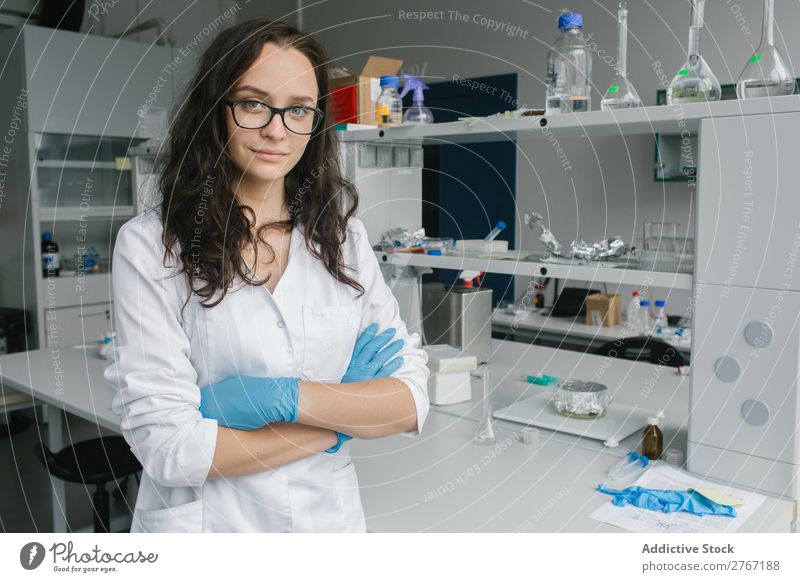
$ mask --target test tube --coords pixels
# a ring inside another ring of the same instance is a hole
[[[491,230],[484,240],[489,241],[493,240],[506,228],[506,224],[502,221],[499,221],[495,227]]]

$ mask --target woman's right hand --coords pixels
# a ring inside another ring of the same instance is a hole
[[[372,323],[360,334],[355,344],[349,365],[340,383],[348,383],[359,382],[389,376],[403,365],[403,357],[391,358],[402,349],[404,342],[401,338],[389,344],[396,331],[394,328],[389,328],[378,334],[378,324]]]

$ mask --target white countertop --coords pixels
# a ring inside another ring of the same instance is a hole
[[[623,531],[616,527],[588,518],[602,503],[610,503],[610,497],[595,491],[596,485],[606,481],[606,472],[620,457],[638,446],[639,435],[633,435],[611,450],[598,441],[540,429],[540,446],[525,445],[521,439],[522,424],[496,420],[497,444],[492,448],[471,443],[483,409],[478,398],[481,382],[473,378],[473,402],[432,408],[421,437],[413,439],[400,435],[374,441],[354,440],[351,451],[357,469],[369,531],[388,532],[436,531],[441,532],[464,531],[506,532],[511,531],[568,532]],[[519,380],[519,375],[542,372],[559,377],[590,379],[606,384],[618,403],[665,411],[664,449],[676,447],[685,451],[690,377],[678,375],[674,369],[493,339],[493,354],[489,362],[495,387],[491,397],[495,409],[543,389]],[[792,520],[792,502],[769,498],[738,531],[745,532],[788,531]]]
[[[413,439],[399,435],[382,439],[352,441],[352,456],[357,468],[368,526],[371,531],[622,531],[615,527],[592,520],[587,516],[610,498],[593,490],[617,458],[635,447],[638,437],[632,436],[615,449],[608,449],[597,441],[542,430],[538,448],[521,443],[519,424],[502,421],[496,423],[498,440],[494,448],[472,444],[471,440],[482,410],[477,402],[432,408],[421,437]],[[597,380],[609,386],[618,402],[666,411],[665,445],[684,448],[689,379],[665,368],[649,365],[493,339],[492,375],[498,385],[491,396],[497,407],[540,389],[517,380],[522,373],[536,373],[592,379],[592,374],[602,374]],[[102,374],[109,361],[99,358],[96,349],[61,348],[56,352],[46,349],[0,356],[0,379],[4,389],[16,389],[118,433],[119,419],[110,409],[113,390]],[[748,532],[789,531],[793,503],[770,497],[740,530]],[[654,388],[644,392],[642,386],[652,380]],[[476,378],[473,389],[481,385]]]

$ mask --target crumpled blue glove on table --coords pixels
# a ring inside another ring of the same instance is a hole
[[[738,516],[733,506],[719,504],[705,497],[696,491],[661,490],[649,489],[638,486],[631,486],[621,490],[610,489],[601,484],[597,486],[600,492],[613,496],[612,503],[617,506],[633,505],[640,508],[667,513],[678,512],[684,512],[699,516],[706,515],[718,515],[732,517]]]

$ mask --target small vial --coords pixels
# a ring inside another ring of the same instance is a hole
[[[659,417],[648,417],[648,423],[643,432],[641,444],[641,454],[652,460],[657,460],[662,456],[663,442],[663,434],[658,425],[659,421]]]
[[[669,465],[674,466],[679,468],[683,466],[684,460],[684,454],[682,450],[673,448],[666,451],[664,457],[665,462]]]
[[[529,445],[535,446],[539,444],[539,429],[532,427],[528,427],[523,430],[523,440],[524,444]]]

